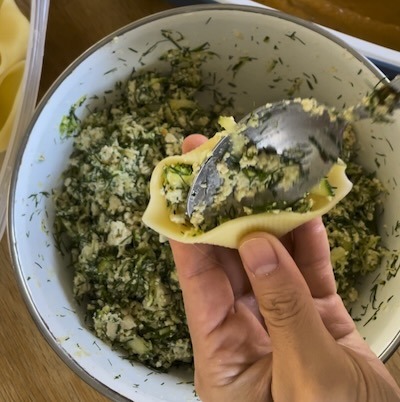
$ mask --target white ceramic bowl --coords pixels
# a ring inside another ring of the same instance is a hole
[[[30,125],[16,165],[11,187],[9,203],[9,231],[12,256],[21,288],[28,306],[42,333],[65,362],[88,382],[111,398],[118,400],[132,399],[137,402],[146,401],[189,401],[198,399],[194,396],[191,373],[176,371],[166,374],[156,373],[139,364],[132,365],[98,339],[85,327],[80,309],[72,298],[71,272],[66,268],[66,263],[56,250],[52,234],[54,210],[51,198],[42,195],[61,185],[60,175],[67,165],[72,148],[72,140],[61,140],[59,130],[60,121],[80,96],[100,94],[113,87],[116,81],[126,79],[134,67],[139,70],[143,65],[159,65],[158,57],[173,45],[169,42],[160,42],[162,29],[176,30],[182,33],[188,46],[193,47],[209,42],[211,50],[217,52],[221,57],[211,59],[204,68],[222,78],[220,89],[234,97],[237,113],[242,114],[263,103],[287,97],[287,92],[296,78],[302,79],[297,96],[314,96],[321,101],[338,107],[355,103],[384,77],[373,65],[343,43],[318,27],[295,18],[264,9],[217,5],[180,8],[154,15],[136,22],[107,37],[86,52],[63,73],[43,99]],[[375,158],[381,162],[377,174],[389,191],[383,214],[380,218],[380,228],[385,244],[392,249],[400,249],[400,241],[396,231],[400,216],[397,204],[400,197],[399,181],[400,163],[400,117],[398,113],[394,124],[372,124],[368,121],[356,125],[359,138],[361,164],[372,170],[376,169]],[[375,320],[369,320],[376,310],[369,309],[357,326],[378,356],[385,360],[393,352],[399,341],[400,317],[400,276],[392,278],[384,287],[379,286],[374,306],[380,309]],[[378,273],[374,274],[364,282],[356,310],[369,303],[370,292]],[[242,66],[234,78],[230,67],[243,56],[249,56],[257,59]],[[158,43],[151,53],[142,56],[153,43]],[[228,83],[233,80],[237,83],[234,91]],[[88,111],[82,107],[78,112],[81,117]],[[386,275],[383,267],[379,281]],[[276,64],[273,70],[269,69],[272,63]]]

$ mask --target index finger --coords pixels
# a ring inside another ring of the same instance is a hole
[[[183,141],[182,148],[182,153],[186,153],[196,148],[202,144],[207,141],[207,139],[204,135],[200,134],[191,134]]]
[[[183,297],[188,324],[190,330],[193,343],[197,345],[197,338],[202,339],[220,324],[225,318],[229,312],[233,311],[235,296],[229,277],[220,262],[220,258],[218,258],[218,249],[211,245],[199,244],[185,244],[170,240],[171,249],[173,253]],[[200,134],[191,134],[183,141],[182,148],[183,153],[188,152],[205,142],[207,138]]]
[[[320,298],[336,294],[336,284],[330,258],[330,249],[327,234],[321,218],[316,218],[296,228],[293,232],[294,246],[293,258],[305,279],[313,297]]]
[[[215,256],[214,246],[201,244],[183,244],[176,241],[170,240],[170,244],[172,249],[180,283],[189,327],[193,343],[197,343],[197,340],[202,339],[220,325],[229,313],[233,312],[234,306],[234,294],[227,275]]]

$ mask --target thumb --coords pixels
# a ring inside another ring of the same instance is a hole
[[[319,350],[323,351],[332,346],[333,339],[328,333],[316,308],[308,286],[299,269],[286,249],[277,238],[266,233],[254,233],[243,240],[239,248],[239,252],[259,306],[260,311],[265,321],[272,343],[274,354],[274,359],[284,359],[287,368],[288,357],[302,366],[311,364]]]

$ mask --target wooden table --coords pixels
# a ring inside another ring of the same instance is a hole
[[[2,237],[0,247],[0,401],[103,401],[107,400],[84,382],[68,368],[48,345],[36,327],[29,314],[18,289],[11,264],[6,236]],[[47,39],[40,95],[46,90],[68,64],[87,48],[102,37],[123,25],[146,15],[172,7],[166,0],[58,0],[51,2]],[[400,355],[398,351],[387,364],[389,370],[400,383]]]

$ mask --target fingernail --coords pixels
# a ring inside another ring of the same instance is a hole
[[[260,237],[256,237],[245,241],[241,244],[239,250],[242,261],[246,269],[253,273],[256,277],[269,275],[272,272],[278,267],[278,259],[274,249],[268,239]]]

